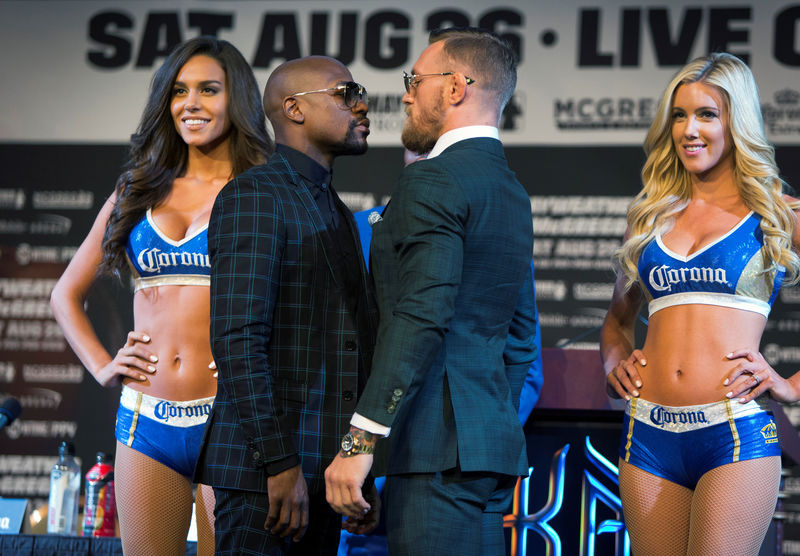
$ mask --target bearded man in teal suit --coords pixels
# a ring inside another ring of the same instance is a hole
[[[516,84],[516,56],[498,36],[481,30],[460,28],[431,33],[431,42],[405,79],[407,120],[401,137],[406,148],[416,152],[430,152],[427,159],[411,164],[403,172],[382,217],[374,219],[370,263],[378,298],[380,321],[371,374],[336,458],[326,471],[327,499],[334,509],[354,519],[370,508],[360,489],[374,461],[376,474],[387,474],[385,492],[388,545],[391,555],[488,555],[505,553],[502,519],[516,477],[527,473],[526,441],[517,414],[520,393],[527,369],[536,356],[534,306],[530,264],[533,238],[529,197],[508,167],[497,130],[500,115]]]

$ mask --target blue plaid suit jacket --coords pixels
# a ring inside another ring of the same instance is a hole
[[[374,465],[375,473],[427,473],[458,467],[465,471],[487,471],[511,475],[527,473],[525,439],[517,414],[520,393],[527,370],[536,356],[534,304],[530,264],[533,238],[529,198],[508,167],[500,141],[475,137],[455,143],[437,157],[412,164],[404,170],[381,220],[374,225],[369,259],[381,316],[371,375],[356,412],[392,428],[389,437],[379,442]]]
[[[217,487],[266,492],[268,476],[300,461],[310,493],[324,488],[324,470],[338,451],[341,437],[349,430],[349,420],[370,367],[377,319],[374,302],[359,245],[357,261],[345,261],[333,256],[335,241],[327,229],[308,188],[282,155],[274,154],[265,165],[255,167],[231,180],[218,195],[209,221],[208,236],[211,265],[211,346],[218,369],[218,392],[207,424],[194,480]],[[363,286],[358,292],[367,311],[358,312],[342,294],[342,264],[357,264]],[[358,244],[357,230],[350,212],[341,204],[354,238]]]

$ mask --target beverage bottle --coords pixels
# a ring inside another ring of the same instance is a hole
[[[50,478],[49,506],[48,513],[47,532],[53,534],[76,535],[78,522],[78,506],[80,487],[80,468],[74,458],[75,451],[73,443],[63,441],[59,447],[59,459],[52,468]]]
[[[114,485],[114,471],[111,461],[111,457],[102,452],[97,452],[96,462],[88,472],[86,478],[83,536],[106,537],[115,537],[115,517],[116,511]]]

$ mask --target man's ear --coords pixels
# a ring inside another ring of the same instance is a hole
[[[286,97],[283,102],[283,112],[286,117],[294,122],[302,124],[304,121],[304,115],[299,105],[294,97]]]
[[[448,97],[451,104],[455,105],[460,103],[465,99],[467,92],[467,83],[466,76],[460,72],[455,72],[453,75],[449,76],[450,80],[450,87],[448,90]]]

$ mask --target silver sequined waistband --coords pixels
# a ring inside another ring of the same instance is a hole
[[[123,385],[120,402],[121,406],[131,411],[136,415],[142,415],[158,422],[177,427],[188,427],[204,424],[210,413],[214,397],[185,401],[177,401],[165,400],[145,394]]]
[[[725,400],[718,402],[693,406],[665,406],[653,403],[640,398],[632,398],[626,405],[626,414],[641,422],[657,428],[671,432],[686,432],[729,422],[733,419],[754,415],[768,410],[768,401],[765,396],[743,404],[737,401]]]

